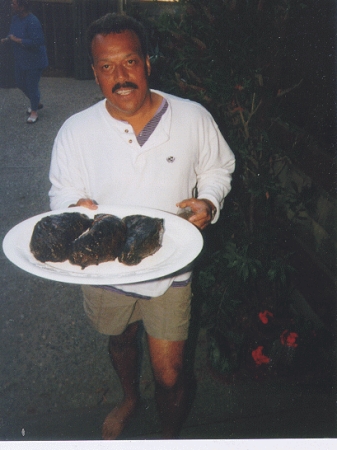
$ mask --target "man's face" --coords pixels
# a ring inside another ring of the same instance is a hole
[[[18,5],[16,0],[12,0],[11,3],[11,9],[14,14],[18,13],[20,11],[20,7]]]
[[[121,33],[111,33],[107,35],[97,34],[92,42],[93,69],[96,81],[100,87],[107,101],[107,108],[110,114],[115,118],[121,120],[127,120],[147,107],[149,99],[148,77],[150,73],[150,66],[149,57],[144,58],[142,54],[140,42],[136,34],[130,30],[126,30]]]

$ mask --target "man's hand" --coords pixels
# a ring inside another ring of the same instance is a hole
[[[96,210],[98,208],[97,204],[94,200],[86,198],[80,198],[76,204],[69,205],[71,206],[68,207],[72,207],[81,206],[92,210]]]
[[[189,207],[193,212],[193,214],[188,220],[197,227],[202,230],[206,228],[210,224],[212,220],[212,212],[216,209],[212,202],[206,199],[199,199],[191,198],[182,201],[176,205],[181,208]]]
[[[22,39],[18,38],[17,37],[13,35],[9,35],[8,38],[14,42],[19,44],[22,43]]]

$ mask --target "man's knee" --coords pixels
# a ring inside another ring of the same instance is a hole
[[[175,386],[180,382],[182,374],[183,368],[184,351],[185,341],[167,341],[154,338],[148,335],[148,341],[152,367],[156,382],[161,386],[167,389],[173,388]]]
[[[182,377],[182,364],[163,367],[159,369],[157,368],[153,368],[155,381],[162,387],[165,389],[171,389],[180,384]]]
[[[171,389],[178,385],[181,378],[181,370],[177,370],[172,368],[164,372],[160,372],[154,375],[156,382],[162,387],[166,389]]]

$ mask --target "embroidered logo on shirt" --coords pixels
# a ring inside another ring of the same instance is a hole
[[[167,157],[166,160],[167,162],[172,163],[175,161],[175,157],[173,156],[169,156],[171,157]]]

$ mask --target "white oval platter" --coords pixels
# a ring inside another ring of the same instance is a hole
[[[23,270],[40,277],[66,283],[99,285],[106,284],[128,284],[157,279],[173,273],[183,268],[189,264],[198,256],[203,246],[203,239],[199,230],[188,221],[170,213],[150,208],[125,206],[107,206],[99,205],[97,210],[92,210],[82,207],[67,208],[66,210],[54,210],[30,218],[13,227],[6,235],[3,241],[3,249],[6,256],[10,261]],[[128,215],[141,214],[164,219],[164,232],[162,246],[155,254],[144,258],[137,266],[126,266],[116,260],[86,267],[82,270],[80,266],[72,265],[67,261],[60,263],[47,262],[43,263],[36,260],[29,248],[30,241],[35,224],[45,216],[64,213],[65,212],[78,212],[86,214],[91,218],[100,213],[112,214],[122,218]]]

